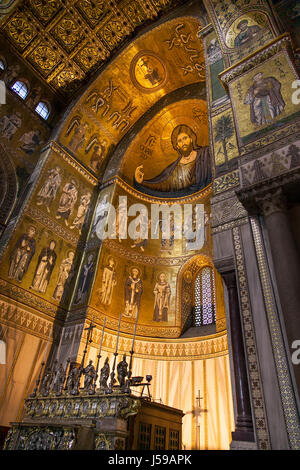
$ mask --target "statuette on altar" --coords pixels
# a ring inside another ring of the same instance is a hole
[[[110,373],[110,371],[109,358],[107,357],[105,361],[104,365],[101,369],[100,376],[100,391],[106,393],[107,393],[108,388],[107,383]]]

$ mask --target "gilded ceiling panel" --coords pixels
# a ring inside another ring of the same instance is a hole
[[[49,0],[45,1],[41,0],[30,0],[27,2],[28,10],[32,12],[38,18],[41,23],[46,24],[54,18],[63,7],[61,1],[57,0]]]
[[[54,90],[65,96],[72,93],[80,87],[87,74],[101,67],[105,61],[109,60],[111,53],[117,49],[132,33],[136,27],[155,19],[160,14],[183,2],[183,0],[162,1],[148,0],[145,4],[144,0],[123,0],[119,2],[114,1],[68,0],[63,1],[57,0],[23,0],[16,3],[16,8],[3,18],[1,29],[18,52]]]
[[[82,31],[70,15],[65,15],[57,24],[52,30],[51,33],[63,47],[67,52],[71,52],[82,39],[83,39],[84,35]]]
[[[10,38],[14,43],[17,48],[22,50],[28,46],[32,39],[36,36],[36,32],[33,25],[31,25],[25,15],[21,14],[18,14],[11,19],[5,27],[5,31]]]
[[[80,0],[76,3],[76,7],[83,16],[87,21],[91,27],[95,27],[100,21],[108,10],[108,1],[101,1],[95,2],[88,0]]]

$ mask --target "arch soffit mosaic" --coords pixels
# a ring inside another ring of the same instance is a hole
[[[198,40],[197,33],[203,26],[196,17],[180,17],[159,25],[135,40],[113,60],[87,89],[77,102],[69,111],[62,125],[58,130],[56,140],[87,167],[96,173],[99,177],[117,146],[128,132],[157,102],[171,93],[190,85],[205,83],[205,66],[202,40]],[[100,169],[96,170],[91,163],[97,152],[102,156],[103,164]]]

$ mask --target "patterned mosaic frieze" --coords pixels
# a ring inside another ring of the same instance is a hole
[[[242,187],[246,187],[269,179],[286,173],[300,166],[300,140],[298,140],[293,143],[268,153],[264,156],[240,166],[239,170]]]
[[[215,179],[213,185],[213,193],[216,194],[221,193],[228,190],[233,188],[239,186],[240,182],[239,177],[239,172],[238,170],[234,170],[233,172],[222,175],[222,176]]]
[[[86,396],[82,395],[74,397],[70,396],[54,397],[50,397],[45,399],[41,397],[37,398],[28,398],[25,402],[25,408],[26,416],[35,420],[44,418],[59,419],[97,419],[106,417],[126,419],[128,415],[132,415],[137,413],[140,406],[140,401],[136,399],[125,396],[112,396],[108,397],[99,395],[89,396],[87,392]]]
[[[226,223],[239,219],[241,219],[247,216],[247,213],[242,205],[235,195],[233,197],[222,200],[216,203],[212,204],[212,210],[211,214],[212,220],[212,227],[215,228]]]

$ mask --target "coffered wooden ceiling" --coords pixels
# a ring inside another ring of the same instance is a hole
[[[186,3],[184,0],[118,0],[114,1],[104,0],[25,0],[19,2],[13,12],[7,15],[1,25],[1,29],[5,37],[21,57],[57,92],[65,97],[70,97],[86,80],[91,74],[109,60],[112,54],[139,28],[154,21],[160,15],[180,4]]]

